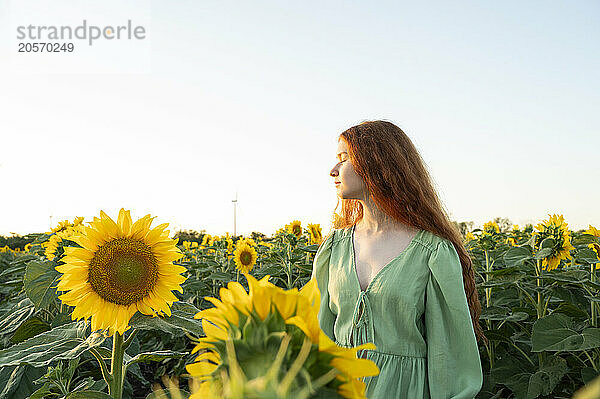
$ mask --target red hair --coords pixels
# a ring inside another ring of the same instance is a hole
[[[348,147],[348,156],[356,172],[363,180],[372,200],[380,210],[395,220],[407,225],[422,229],[449,240],[454,246],[461,262],[464,288],[476,337],[487,344],[487,340],[479,323],[481,307],[475,281],[472,261],[464,246],[462,237],[455,224],[451,222],[433,186],[429,173],[421,156],[409,138],[398,126],[386,121],[366,121],[343,132],[339,137],[345,141]],[[334,228],[348,228],[363,218],[363,208],[361,202],[355,199],[341,199],[341,213],[334,213],[332,224]],[[339,206],[340,198],[335,209]]]

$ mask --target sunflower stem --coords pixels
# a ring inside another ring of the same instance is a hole
[[[106,364],[102,356],[97,350],[97,349],[93,347],[89,349],[90,353],[95,357],[99,364],[101,369],[102,375],[108,386],[110,387],[112,383],[112,376],[109,372],[107,368]]]
[[[304,364],[310,352],[311,346],[312,348],[312,343],[308,337],[305,337],[301,348],[299,352],[297,357],[292,364],[277,389],[277,393],[282,396],[286,395],[288,392],[292,383]]]
[[[597,322],[596,315],[596,306],[594,301],[590,301],[591,303],[591,323],[592,327],[596,327]],[[596,275],[595,273],[596,265],[597,264],[593,263],[590,266],[590,277],[592,282],[595,283],[596,281]]]
[[[117,332],[113,336],[113,344],[111,368],[112,381],[109,385],[109,392],[113,399],[122,399],[123,385],[124,381],[123,364],[124,354],[123,335]]]
[[[136,333],[137,335],[137,330],[135,329],[134,328],[126,340],[124,341],[123,346],[123,350],[125,351],[130,345],[135,337]]]

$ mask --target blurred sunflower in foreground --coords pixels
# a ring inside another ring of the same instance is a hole
[[[570,233],[562,215],[549,215],[549,219],[542,222],[534,227],[539,231],[535,231],[531,234],[535,237],[535,247],[541,246],[540,250],[549,249],[549,255],[543,258],[542,265],[542,270],[555,270],[563,259],[571,259],[570,251],[575,249],[570,242]]]
[[[364,398],[365,385],[361,377],[377,375],[380,369],[370,360],[356,357],[357,350],[376,348],[370,343],[353,348],[339,347],[321,331],[317,318],[320,296],[315,279],[310,280],[302,289],[283,290],[268,281],[268,275],[259,281],[245,273],[249,287],[249,294],[238,282],[230,282],[227,287],[220,290],[220,299],[205,297],[216,306],[202,311],[194,317],[201,319],[206,337],[201,338],[192,353],[201,352],[194,362],[186,367],[188,371],[200,384],[190,399],[209,398],[223,398],[234,399],[250,397],[291,398],[306,398],[320,395],[327,397]]]
[[[95,216],[89,227],[82,226],[80,234],[68,238],[82,247],[65,247],[64,264],[55,267],[62,274],[57,287],[58,291],[68,291],[58,297],[62,302],[75,307],[72,314],[72,319],[91,318],[92,330],[108,329],[109,336],[117,332],[122,335],[129,327],[128,322],[136,311],[149,315],[166,314],[170,316],[170,305],[178,300],[171,291],[176,290],[182,292],[181,285],[187,278],[179,274],[185,272],[186,268],[171,263],[182,256],[176,246],[177,240],[168,239],[167,223],[149,229],[154,218],[147,215],[133,223],[129,211],[121,209],[116,223],[101,210],[99,219]]]

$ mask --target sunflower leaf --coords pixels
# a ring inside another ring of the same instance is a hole
[[[505,263],[507,267],[515,266],[519,266],[523,264],[527,260],[532,258],[532,252],[526,247],[522,246],[520,247],[513,247],[508,250],[503,256]]]
[[[144,330],[159,330],[174,335],[183,335],[187,332],[197,335],[204,335],[201,323],[201,320],[194,319],[194,315],[200,311],[194,305],[184,302],[175,302],[171,307],[171,317],[163,317],[159,316],[155,317],[142,314],[138,312],[131,319],[129,324],[134,328]]]
[[[547,258],[551,256],[553,252],[553,249],[551,248],[543,248],[537,253],[536,253],[535,257],[536,259],[540,259]]]
[[[34,386],[36,380],[46,373],[46,368],[36,368],[26,365],[19,366],[5,367],[0,368],[0,399],[21,398],[26,398],[35,390]]]
[[[311,253],[316,253],[319,247],[319,245],[317,244],[311,244],[313,245],[303,246],[298,246],[298,250],[299,249],[303,251]]]
[[[112,396],[100,391],[87,390],[85,391],[77,391],[69,394],[66,398],[67,399],[112,399]]]
[[[103,335],[98,333],[89,334],[89,329],[85,322],[74,322],[58,327],[0,351],[0,367],[28,364],[37,367],[46,366],[53,361],[77,358],[84,352],[92,347],[100,345],[105,339]]]
[[[25,290],[27,295],[35,305],[36,309],[45,308],[57,299],[57,294],[55,284],[61,274],[54,269],[54,262],[50,261],[31,261],[27,265],[23,282]]]
[[[21,324],[10,339],[10,342],[15,343],[19,343],[25,340],[47,331],[51,329],[50,325],[44,321],[37,317],[32,317]]]
[[[187,354],[183,352],[167,351],[156,351],[154,352],[147,352],[139,354],[132,358],[128,361],[126,363],[127,366],[137,363],[143,362],[160,361],[167,359],[181,358]]]
[[[570,317],[561,313],[553,313],[534,322],[532,333],[532,352],[553,351],[580,351],[600,347],[600,329],[596,328],[587,328],[580,332],[576,330]]]

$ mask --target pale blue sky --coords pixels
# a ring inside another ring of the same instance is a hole
[[[214,235],[233,231],[232,200],[238,191],[238,234],[259,231],[270,234],[293,219],[320,224],[327,231],[337,195],[329,171],[334,164],[338,134],[363,120],[386,119],[398,124],[416,144],[427,164],[445,206],[455,220],[482,223],[496,216],[509,217],[515,224],[536,223],[551,213],[562,213],[571,228],[599,227],[600,170],[598,163],[600,108],[599,2],[406,2],[306,2],[134,1],[13,1],[0,2],[0,178],[3,184],[0,206],[0,234],[48,231],[49,222],[82,215],[91,220],[102,208],[114,217],[123,205],[139,218],[148,212],[175,228],[205,229]],[[80,25],[83,19],[100,26],[126,23],[128,19],[147,28],[144,41],[98,41],[92,46],[76,41],[76,51],[69,54],[18,54],[17,25]]]

